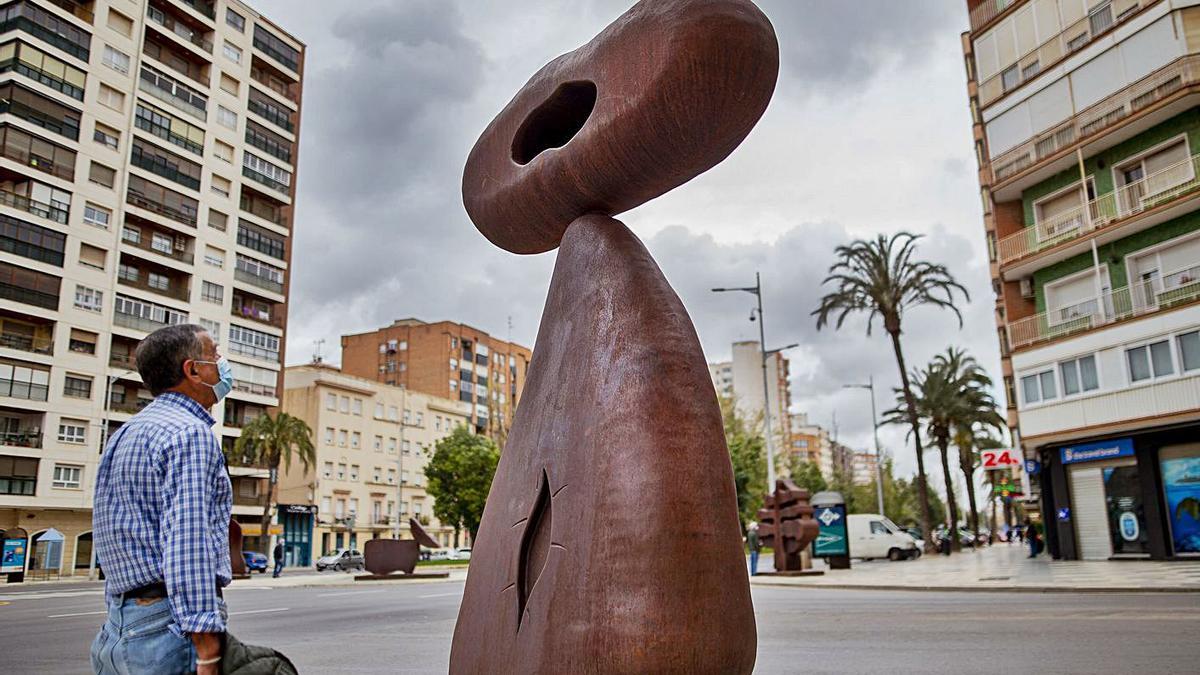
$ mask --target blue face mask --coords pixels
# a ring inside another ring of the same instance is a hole
[[[194,363],[211,364],[216,365],[218,369],[219,379],[216,384],[204,383],[213,389],[216,397],[218,401],[222,400],[232,391],[234,382],[233,370],[231,365],[226,358],[222,357],[216,362],[208,361],[194,361]]]

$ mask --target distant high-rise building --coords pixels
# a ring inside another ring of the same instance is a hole
[[[471,404],[470,419],[476,430],[502,442],[507,435],[525,382],[532,353],[530,349],[492,336],[481,330],[459,323],[447,321],[429,323],[409,317],[372,332],[342,336],[342,371],[347,374]]]
[[[1164,559],[1200,553],[1200,541],[1178,505],[1200,469],[1200,261],[1200,5],[1166,0],[967,0],[971,29],[962,35],[986,240],[993,286],[1009,426],[1031,468],[1032,507],[1039,505],[1051,555],[1064,559],[1108,559],[1113,556]]]
[[[854,452],[851,459],[851,478],[852,484],[862,486],[873,484],[876,478],[876,471],[877,459],[874,453],[868,452]]]
[[[198,323],[208,328],[233,366],[236,389],[212,411],[224,446],[233,444],[245,424],[279,402],[288,307],[304,44],[239,0],[22,0],[4,3],[0,51],[0,385],[0,530],[26,530],[34,559],[66,575],[89,572],[93,482],[104,440],[151,399],[136,370],[132,354],[148,332],[171,324]],[[233,465],[234,517],[244,522],[248,549],[257,546],[266,471]],[[60,559],[46,559],[37,541],[51,527],[65,536]]]
[[[794,455],[798,455],[805,461],[811,462],[819,467],[821,475],[827,480],[831,480],[833,476],[833,444],[831,440],[829,431],[816,424],[810,424],[806,413],[795,413],[790,416],[790,421],[792,438],[789,451]]]
[[[732,344],[732,361],[709,364],[710,374],[719,395],[732,400],[740,416],[752,423],[760,424],[763,417],[763,376],[762,353],[758,341],[742,341]],[[789,407],[791,402],[788,360],[779,353],[773,353],[767,359],[768,394],[770,403],[771,430],[777,457],[782,455],[784,449],[790,447],[791,432]]]

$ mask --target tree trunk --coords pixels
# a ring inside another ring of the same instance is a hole
[[[949,439],[944,433],[937,433],[935,439],[940,453],[947,495],[947,508],[950,518],[947,534],[950,538],[951,550],[955,552],[961,551],[961,544],[957,529],[957,523],[959,516],[956,497],[953,486],[948,454]]]
[[[919,422],[906,366],[901,348],[899,322],[895,321],[896,325],[888,328],[901,377],[903,394],[912,431],[916,453],[918,473],[917,481],[921,515],[921,529],[924,537],[926,553],[934,553],[936,548],[932,540],[932,534],[926,472],[924,464]]]
[[[277,460],[270,463],[269,469],[269,487],[261,521],[260,546],[262,553],[270,558],[270,538],[269,534],[272,506],[276,498],[275,492],[277,484],[278,469],[279,463]]]
[[[960,467],[966,481],[970,518],[969,525],[973,535],[976,535],[979,529],[979,516],[976,497],[974,490],[973,475],[974,468],[972,459],[972,453],[966,448],[959,447]]]

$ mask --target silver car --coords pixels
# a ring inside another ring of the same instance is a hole
[[[318,572],[330,569],[341,571],[362,570],[365,568],[365,561],[363,556],[359,551],[351,549],[340,549],[330,554],[322,557],[316,561],[315,566]]]

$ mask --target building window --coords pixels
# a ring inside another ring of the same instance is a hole
[[[394,422],[399,421],[399,412],[397,406],[388,406],[388,412],[387,419]]]
[[[346,472],[346,465],[340,462],[337,466],[337,480],[344,480]]]
[[[350,398],[347,396],[340,396],[340,412],[346,414],[350,413]]]
[[[231,189],[231,180],[213,174],[212,176],[210,188],[212,192],[226,198],[230,197]]]
[[[384,404],[376,402],[375,406],[374,419],[383,419],[384,415]]]
[[[389,454],[395,454],[397,450],[397,439],[393,437],[389,437],[388,442],[388,450]]]
[[[338,430],[338,443],[339,447],[346,447],[348,438],[348,434],[347,430]]]
[[[116,173],[115,169],[110,168],[91,159],[89,170],[89,181],[111,189],[115,184],[115,179]]]
[[[219,231],[226,231],[228,217],[226,214],[210,209],[209,211],[208,226]]]
[[[102,311],[103,297],[103,292],[99,290],[77,285],[75,291],[75,295],[74,306],[77,308],[98,313]]]
[[[106,267],[106,262],[107,254],[105,250],[88,244],[81,244],[79,261],[82,265],[103,271]]]
[[[207,319],[201,318],[198,323],[212,336],[219,336],[221,333],[221,323]]]
[[[383,443],[383,436],[375,435],[373,442],[373,447],[375,451],[380,452],[382,451]]]
[[[124,74],[128,74],[130,69],[130,56],[121,51],[109,45],[105,45],[102,57],[102,62],[105,66]]]
[[[79,489],[81,486],[81,480],[83,467],[71,465],[55,465],[52,484],[54,488],[71,489]]]
[[[135,245],[139,245],[142,239],[140,227],[126,224],[122,228],[122,241]]]
[[[239,85],[238,81],[227,74],[222,73],[220,80],[220,87],[223,91],[237,97],[239,90]]]
[[[332,501],[330,497],[323,497],[321,504],[321,513],[325,514],[329,514],[332,510],[331,501]]]
[[[88,224],[102,228],[107,229],[111,220],[112,211],[89,202],[85,203],[83,221]]]
[[[244,33],[246,21],[245,17],[231,9],[227,9],[225,17],[226,23],[240,33]]]
[[[165,275],[153,272],[148,272],[148,284],[151,288],[165,291],[170,289],[170,279]]]
[[[94,140],[98,143],[107,147],[114,151],[118,150],[120,132],[102,124],[96,123],[94,129]]]
[[[217,110],[217,122],[223,126],[232,129],[236,129],[237,123],[237,116],[235,112],[224,107],[225,106],[218,105]]]
[[[223,301],[223,295],[224,287],[220,285],[207,281],[202,281],[202,299],[212,303],[221,304]]]
[[[226,40],[223,44],[223,53],[225,57],[234,62],[240,64],[242,61],[242,50]]]
[[[407,440],[403,440],[403,446],[402,451],[404,455],[411,455],[411,441]]]
[[[87,422],[83,420],[63,419],[60,423],[58,433],[58,440],[61,442],[75,444],[82,444],[86,443]]]
[[[325,443],[328,445],[332,445],[334,441],[334,434],[335,430],[331,427],[327,427],[325,430]]]
[[[124,109],[125,94],[107,85],[101,84],[98,91],[97,99],[100,104],[122,113]]]
[[[1057,398],[1057,390],[1053,371],[1049,370],[1037,374],[1026,376],[1021,378],[1024,403],[1028,405]]]
[[[1064,396],[1068,396],[1084,392],[1092,391],[1099,388],[1098,373],[1094,355],[1089,355],[1081,358],[1063,362],[1059,364]]]
[[[64,382],[64,396],[73,398],[86,399],[91,399],[92,385],[93,380],[89,377],[70,375],[66,375]]]
[[[359,465],[351,465],[350,469],[349,478],[352,481],[357,481],[359,473]]]
[[[396,478],[396,470],[389,468],[387,472],[387,480],[388,484],[395,484]]]
[[[351,448],[356,449],[360,448],[361,442],[361,436],[360,432],[352,432],[351,437]]]
[[[361,416],[363,411],[363,400],[358,398],[352,399],[352,413],[357,416]]]
[[[1177,339],[1182,369],[1184,372],[1200,369],[1200,331],[1194,331],[1177,336]]]
[[[234,152],[234,148],[226,143],[219,141],[214,141],[214,155],[219,159],[226,162],[231,163],[233,162]]]
[[[327,479],[332,478],[333,470],[333,462],[325,462],[324,465],[323,477]]]
[[[68,350],[74,353],[93,355],[95,354],[98,335],[94,333],[77,329],[72,329],[69,341]]]
[[[224,251],[211,247],[206,247],[206,250],[204,259],[206,264],[219,268],[223,268],[225,260],[225,256]]]
[[[326,393],[326,410],[332,411],[336,411],[337,405],[337,395],[332,393]]]
[[[1018,67],[1015,63],[1014,65],[1004,70],[1001,76],[1002,78],[1002,86],[1005,92],[1020,84],[1020,72]]]
[[[1164,340],[1132,348],[1126,350],[1131,383],[1170,375],[1174,373],[1174,369],[1169,341]]]

